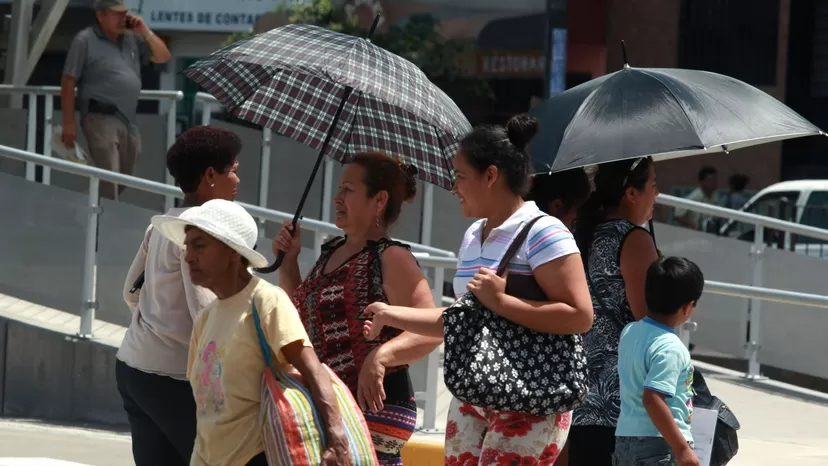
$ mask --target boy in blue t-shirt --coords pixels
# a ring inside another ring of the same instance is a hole
[[[674,329],[688,321],[702,293],[704,278],[698,266],[685,258],[663,256],[650,266],[646,276],[645,293],[648,315],[643,320],[628,324],[622,332],[619,345],[618,369],[620,382],[621,409],[616,431],[615,466],[659,465],[698,466],[699,461],[692,448],[693,439],[691,429],[693,369],[689,352],[683,344]]]

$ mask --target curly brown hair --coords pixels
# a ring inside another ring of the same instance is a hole
[[[196,191],[207,169],[211,167],[219,173],[224,173],[233,166],[243,148],[241,139],[233,132],[217,126],[206,125],[193,127],[183,132],[167,152],[167,168],[177,184],[184,193],[192,193]]]

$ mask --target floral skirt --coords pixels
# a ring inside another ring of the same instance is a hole
[[[544,417],[521,413],[501,412],[473,406],[453,399],[449,409],[445,445],[445,465],[453,466],[552,466],[557,458],[566,441],[571,421],[571,412]]]

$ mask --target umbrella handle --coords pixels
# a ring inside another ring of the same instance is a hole
[[[349,86],[344,89],[343,95],[328,132],[320,149],[318,156],[298,205],[292,221],[293,231],[295,231],[306,200],[318,171],[331,138],[335,130],[345,104],[354,89]],[[276,259],[273,264],[266,267],[253,269],[258,273],[266,274],[275,272],[281,265],[284,259],[284,252],[280,251],[277,255]]]
[[[271,273],[279,269],[284,259],[285,255],[285,251],[279,251],[273,264],[270,265],[264,268],[256,269],[255,268],[256,272],[263,273]],[[302,206],[301,207],[302,202],[300,202],[300,206],[297,212],[292,221],[292,237],[296,231],[298,219]],[[313,182],[312,177],[308,184],[310,186]]]
[[[271,273],[279,269],[284,259],[285,253],[284,251],[279,251],[275,260],[274,263],[264,268],[256,269],[257,272],[262,273]]]

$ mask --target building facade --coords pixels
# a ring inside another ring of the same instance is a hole
[[[820,127],[828,127],[828,72],[828,0],[625,0],[569,0],[567,10],[566,86],[570,87],[621,68],[621,39],[626,42],[631,66],[694,68],[728,74],[755,86],[784,101]],[[438,19],[441,37],[470,43],[470,56],[465,57],[468,78],[487,84],[483,93],[456,85],[445,88],[473,123],[503,122],[511,115],[527,110],[544,92],[544,72],[546,48],[546,0],[341,0],[346,12],[367,27],[377,13],[383,14],[380,29],[403,23],[414,14],[427,13]],[[284,13],[271,13],[289,0],[131,0],[130,4],[168,44],[173,56],[170,63],[145,70],[145,88],[182,89],[188,97],[178,107],[183,124],[196,122],[192,96],[198,89],[178,72],[219,48],[231,32],[270,29],[288,21]],[[750,189],[757,189],[785,178],[828,177],[828,164],[819,160],[828,140],[813,139],[772,144],[730,153],[660,162],[658,166],[660,187],[666,192],[695,186],[697,170],[706,164],[717,167],[723,180],[732,173],[746,173],[751,179]],[[91,8],[72,1],[29,83],[58,85],[67,47],[75,33],[95,20]],[[142,103],[142,111],[158,111],[158,103]],[[8,3],[0,0],[0,12],[8,14]]]
[[[701,69],[728,75],[753,85],[784,102],[786,96],[789,23],[791,0],[611,0],[608,8],[607,67],[612,71],[622,65],[620,40],[626,41],[631,66]],[[783,143],[774,143],[736,151],[728,155],[717,154],[664,161],[657,164],[659,186],[663,193],[671,193],[676,188],[695,187],[699,169],[708,165],[717,168],[722,186],[731,173],[744,173],[751,178],[749,189],[758,189],[781,180],[783,161]]]

